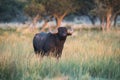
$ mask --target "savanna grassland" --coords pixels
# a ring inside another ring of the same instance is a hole
[[[0,29],[0,80],[120,80],[120,28],[116,29],[113,29],[109,32],[103,32],[99,30],[84,30],[76,31],[77,35],[69,37],[68,37],[64,46],[63,53],[61,58],[58,62],[55,58],[51,57],[44,57],[42,60],[37,58],[34,54],[32,43],[32,40],[35,32],[27,33],[22,33],[22,29],[21,31],[17,31],[16,29]]]

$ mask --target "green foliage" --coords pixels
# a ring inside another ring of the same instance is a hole
[[[56,14],[56,15],[60,16],[64,14],[66,11],[67,13],[68,14],[74,12],[75,12],[76,9],[79,8],[80,4],[78,7],[77,0],[50,0],[46,2],[46,10],[48,10],[48,12],[52,15]]]
[[[81,5],[81,8],[78,10],[79,14],[85,15],[89,15],[90,10],[94,8],[95,7],[94,2],[94,0],[78,0],[78,4]]]
[[[26,5],[24,9],[25,13],[31,17],[35,17],[37,15],[42,16],[45,12],[45,6],[43,4],[39,3],[35,0],[31,0],[31,2],[30,2]]]
[[[25,8],[26,13],[30,15],[31,16],[38,14],[40,15],[40,16],[44,14],[44,15],[51,16],[49,15],[53,16],[55,14],[59,16],[63,15],[66,11],[67,14],[74,12],[75,12],[75,10],[79,8],[80,4],[79,7],[77,3],[79,1],[75,0],[48,0],[50,1],[46,0],[32,0],[32,1],[28,3],[28,4]]]
[[[120,14],[120,0],[94,0],[95,4],[96,7],[95,7],[93,11],[92,11],[94,15],[96,15],[100,17],[105,17],[110,8],[112,9],[112,14],[115,14],[119,12]]]
[[[19,17],[20,14],[24,14],[23,11],[25,11],[25,15],[26,14],[31,17],[35,17],[38,13],[39,15],[39,16],[43,17],[50,16],[54,16],[54,18],[56,14],[57,18],[59,16],[61,16],[65,14],[66,12],[66,15],[65,16],[69,14],[77,12],[77,14],[84,15],[91,15],[91,14],[99,17],[104,17],[107,13],[110,7],[112,10],[112,14],[116,14],[120,13],[120,0],[8,0],[10,1],[6,0],[0,0],[0,22],[5,21],[9,21],[14,18]],[[90,14],[89,14],[91,9],[93,9]]]

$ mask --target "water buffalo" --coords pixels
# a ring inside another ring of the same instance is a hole
[[[59,26],[58,31],[57,33],[50,33],[52,32],[47,33],[43,32],[39,33],[36,34],[33,39],[33,45],[35,53],[36,54],[42,56],[40,57],[47,56],[51,55],[57,58],[58,59],[61,57],[63,48],[64,46],[64,44],[66,40],[67,36],[72,34],[72,31],[66,29],[68,28],[64,27],[60,27]]]

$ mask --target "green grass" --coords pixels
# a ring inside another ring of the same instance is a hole
[[[90,30],[86,31],[87,30],[81,30],[77,36],[68,37],[64,46],[63,53],[61,58],[58,63],[55,58],[49,57],[45,57],[41,60],[37,59],[34,53],[32,45],[32,39],[34,35],[33,33],[25,34],[19,33],[13,30],[7,31],[0,30],[2,31],[0,35],[0,80],[120,80],[120,30],[118,29],[112,29],[112,31],[110,32],[103,32],[94,30]]]

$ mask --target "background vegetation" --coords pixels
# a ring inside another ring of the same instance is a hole
[[[0,0],[0,22],[8,22],[13,20],[17,18],[17,21],[22,21],[20,22],[26,23],[24,22],[31,19],[28,18],[31,18],[32,22],[32,27],[36,27],[36,23],[40,20],[44,20],[46,25],[49,20],[50,22],[52,17],[53,18],[56,20],[56,27],[60,27],[62,22],[64,18],[72,14],[78,15],[80,16],[84,16],[82,15],[88,16],[92,24],[94,25],[96,21],[96,18],[100,19],[99,20],[103,31],[109,31],[111,26],[114,24],[114,26],[116,25],[117,17],[119,16],[120,12],[120,0],[86,0],[8,0]],[[43,27],[45,26],[44,24]]]

